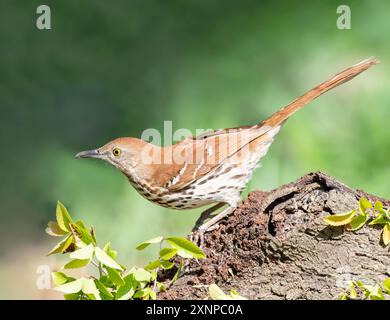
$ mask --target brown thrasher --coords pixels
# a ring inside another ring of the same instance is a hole
[[[255,125],[213,131],[194,137],[189,137],[173,145],[164,147],[153,145],[143,140],[129,137],[119,138],[109,142],[100,148],[78,153],[75,158],[96,158],[104,160],[124,173],[130,182],[139,193],[147,199],[162,206],[175,209],[190,209],[214,203],[215,205],[202,213],[193,229],[197,236],[203,237],[203,233],[215,228],[216,222],[234,210],[240,201],[240,196],[261,158],[267,153],[268,149],[283,123],[295,112],[311,101],[327,91],[349,80],[377,63],[377,59],[369,58],[343,71],[309,91],[275,113],[267,119]],[[225,205],[228,207],[204,223],[215,211]]]

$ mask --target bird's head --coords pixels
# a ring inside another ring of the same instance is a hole
[[[132,175],[135,167],[136,167],[141,163],[142,157],[142,151],[145,146],[148,143],[139,139],[127,137],[125,138],[119,138],[111,141],[99,148],[80,152],[76,154],[75,158],[94,158],[103,160],[108,163],[112,165],[128,176]]]

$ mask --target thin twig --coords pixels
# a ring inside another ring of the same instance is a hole
[[[107,275],[109,274],[105,271],[107,270],[102,269],[100,264],[98,264],[94,261],[92,259],[91,263],[99,269],[100,276],[101,276],[103,272],[106,276]]]

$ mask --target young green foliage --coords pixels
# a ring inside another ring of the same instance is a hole
[[[63,269],[83,268],[91,265],[97,267],[99,274],[98,278],[91,276],[77,279],[69,276],[62,272],[52,272],[52,279],[55,286],[53,289],[64,294],[65,299],[74,300],[101,300],[156,299],[157,293],[165,290],[164,285],[157,280],[158,271],[174,268],[174,264],[170,261],[176,257],[180,258],[177,272],[171,281],[172,284],[179,275],[184,264],[184,259],[194,258],[199,259],[206,258],[201,249],[187,239],[176,237],[165,238],[161,236],[146,241],[137,246],[137,250],[142,250],[153,244],[159,244],[160,249],[158,258],[143,268],[127,268],[117,261],[117,252],[111,248],[110,241],[101,248],[98,244],[92,226],[88,229],[81,220],[74,222],[64,205],[58,201],[56,209],[56,222],[50,221],[45,231],[51,236],[64,238],[47,254],[68,254],[70,260],[64,265]],[[163,247],[164,241],[169,246]]]
[[[208,291],[209,297],[213,300],[247,300],[247,298],[240,296],[235,290],[231,290],[229,294],[225,294],[222,289],[221,289],[215,284],[211,284],[210,286],[209,284]]]
[[[345,213],[335,215],[331,215],[327,216],[323,219],[326,223],[332,226],[341,226],[349,224],[355,216],[356,214],[356,210],[352,210],[352,211]]]
[[[346,230],[353,231],[359,230],[363,227],[368,223],[369,226],[376,225],[383,225],[382,234],[382,242],[386,247],[390,242],[390,208],[385,210],[381,201],[376,201],[374,205],[368,200],[362,197],[359,201],[359,207],[353,210],[346,213],[339,214],[333,215],[328,215],[323,218],[324,222],[331,226],[343,226]]]
[[[339,299],[342,300],[387,300],[388,296],[390,293],[390,278],[386,278],[381,284],[369,285],[364,284],[362,281],[350,281],[348,290],[340,295]]]

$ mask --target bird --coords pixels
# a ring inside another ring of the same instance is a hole
[[[199,135],[188,137],[177,143],[167,146],[158,146],[134,137],[123,137],[112,140],[99,148],[80,152],[76,154],[75,158],[94,158],[103,160],[121,171],[127,178],[130,183],[144,198],[166,208],[181,210],[213,205],[203,212],[196,222],[191,234],[202,244],[204,233],[218,228],[218,222],[237,208],[241,201],[241,195],[254,171],[259,165],[261,160],[267,153],[272,142],[282,126],[290,116],[316,98],[328,91],[348,81],[379,62],[376,58],[369,58],[344,70],[310,90],[259,123],[252,125],[209,131]]]

